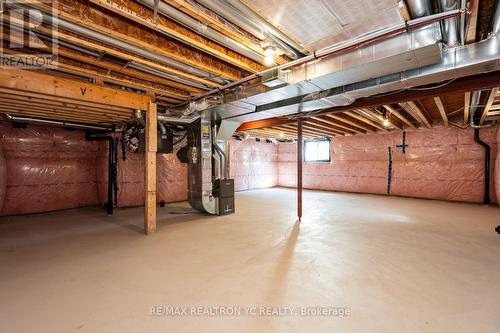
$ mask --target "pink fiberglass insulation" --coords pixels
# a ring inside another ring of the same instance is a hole
[[[496,158],[494,166],[494,179],[496,199],[500,197],[500,150],[497,149]],[[498,126],[497,133],[497,142],[500,142],[500,126]],[[500,201],[499,204],[500,206]]]
[[[483,198],[484,149],[473,140],[473,133],[472,129],[462,130],[450,127],[410,131],[406,133],[407,150],[405,155],[396,146],[402,143],[402,132],[337,137],[333,138],[330,148],[332,163],[304,163],[303,172],[303,184],[305,188],[313,189],[382,194],[387,194],[388,176],[388,147],[392,148],[392,169],[391,194],[395,195],[456,201],[481,202]],[[278,149],[279,169],[279,186],[296,186],[296,144],[280,144]],[[492,163],[496,156],[497,126],[481,130],[481,139],[491,145]],[[497,201],[493,185],[492,177],[491,192],[492,200]]]
[[[234,139],[230,141],[230,176],[235,178],[235,190],[239,191],[277,186],[278,182],[278,145],[264,142],[257,142],[252,139],[238,141]]]
[[[96,144],[85,140],[83,131],[69,131],[55,127],[29,125],[25,129],[13,128],[9,123],[0,123],[0,142],[5,160],[3,169],[0,161],[0,175],[6,168],[6,176],[5,197],[0,215],[9,215],[49,211],[97,204],[97,191],[95,162],[98,148]]]
[[[121,150],[118,153],[118,195],[117,199],[118,207],[139,206],[144,204],[144,182],[145,178],[144,171],[144,154],[138,154],[127,151],[125,161],[122,160]],[[182,164],[178,159],[175,154],[157,154],[157,201],[172,202],[187,200],[187,164]],[[107,143],[101,143],[99,156],[97,162],[98,173],[97,179],[99,186],[99,200],[102,205],[107,201],[107,169],[108,165],[107,150]]]
[[[6,160],[3,153],[1,141],[0,144],[0,216],[2,211],[2,210],[6,192],[7,180],[7,171]]]

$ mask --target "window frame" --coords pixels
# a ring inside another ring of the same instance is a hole
[[[329,138],[323,138],[325,139],[311,140],[304,140],[303,153],[303,162],[308,163],[330,163],[332,162],[331,157],[332,159],[331,153],[331,149],[330,145],[331,143],[331,139]],[[306,160],[306,151],[307,143],[311,143],[313,142],[328,142],[328,159],[320,160],[312,160],[310,161]]]

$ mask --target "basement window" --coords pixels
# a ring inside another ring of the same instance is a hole
[[[304,150],[305,162],[331,162],[330,153],[330,140],[320,140],[318,141],[305,141]]]

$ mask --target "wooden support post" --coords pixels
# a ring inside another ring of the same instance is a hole
[[[144,230],[147,235],[156,231],[156,162],[157,140],[157,110],[156,103],[150,102],[146,115],[145,146],[145,205],[144,226]]]
[[[302,216],[302,175],[303,155],[302,124],[302,120],[303,119],[299,118],[297,124],[297,182],[298,214],[298,220],[300,223]]]

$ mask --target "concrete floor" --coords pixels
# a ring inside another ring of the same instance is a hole
[[[159,232],[148,237],[141,234],[142,208],[118,210],[113,218],[106,217],[100,208],[87,208],[54,213],[0,219],[0,332],[311,332],[500,332],[500,237],[493,230],[500,221],[500,210],[495,207],[404,198],[310,191],[304,194],[305,215],[301,224],[295,223],[295,191],[277,188],[237,193],[237,214],[223,217],[208,217],[191,213],[186,203],[174,204],[159,209]],[[162,312],[164,306],[194,307],[202,305],[201,312],[241,311],[241,316],[208,316],[190,315],[178,316]],[[305,307],[340,307],[351,313],[347,316],[301,316],[300,312]],[[281,311],[282,315],[259,315],[260,311]]]

